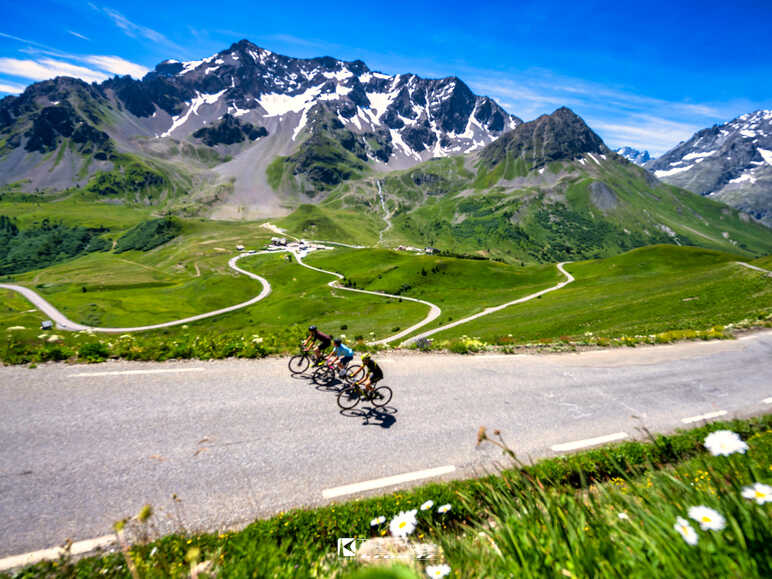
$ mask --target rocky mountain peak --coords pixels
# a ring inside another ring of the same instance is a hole
[[[648,151],[646,150],[640,151],[627,145],[616,150],[615,152],[636,164],[641,166],[652,159]]]
[[[748,213],[772,227],[772,110],[758,110],[740,116],[728,122],[700,130],[688,140],[681,143],[657,159],[646,164],[647,168],[653,171],[657,177],[669,183],[725,202]]]
[[[481,158],[494,166],[508,155],[515,158],[522,157],[533,167],[538,167],[552,161],[576,159],[586,153],[606,154],[608,150],[600,137],[590,129],[583,119],[566,107],[561,107],[549,115],[545,114],[532,121],[524,123],[500,138],[482,151]]]

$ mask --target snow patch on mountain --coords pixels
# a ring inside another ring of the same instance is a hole
[[[264,109],[269,117],[276,116],[282,116],[290,112],[301,112],[310,105],[321,92],[321,86],[314,86],[299,94],[292,96],[280,93],[271,93],[262,95],[257,101],[260,106]]]
[[[764,160],[767,164],[772,165],[772,151],[761,148],[758,148],[758,151]]]
[[[655,171],[655,175],[659,178],[671,176],[691,169],[694,165],[689,165],[682,167],[677,167],[667,170],[661,170]]]
[[[167,131],[160,135],[162,137],[169,137],[173,131],[182,126],[190,119],[191,115],[198,115],[198,111],[201,106],[206,104],[209,105],[215,104],[225,93],[226,89],[214,94],[202,94],[197,92],[196,96],[191,102],[188,109],[185,113],[172,118],[172,125]]]

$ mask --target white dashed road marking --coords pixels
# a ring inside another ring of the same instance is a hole
[[[323,490],[322,494],[324,498],[331,498],[384,487],[391,486],[407,482],[444,475],[455,471],[456,467],[451,465],[441,467],[372,480]]]
[[[556,445],[550,447],[553,452],[561,452],[573,450],[585,447],[594,446],[610,442],[621,440],[630,437],[626,432],[619,432],[613,434],[582,440]]]
[[[681,419],[681,422],[687,424],[718,417],[726,415],[728,411],[722,410],[691,417]]]
[[[70,375],[67,377],[92,377],[116,375],[138,375],[151,374],[170,373],[189,372],[204,371],[204,368],[181,368],[177,369],[167,369],[145,370],[114,371],[100,372],[79,373]]]

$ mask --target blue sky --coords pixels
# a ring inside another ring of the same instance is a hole
[[[608,2],[597,0],[552,1],[378,2],[246,2],[136,1],[107,3],[54,0],[18,2],[2,0],[0,27],[0,94],[18,92],[30,83],[62,74],[97,81],[115,73],[139,76],[166,58],[196,59],[216,53],[244,37],[274,52],[299,57],[328,55],[347,60],[362,59],[373,69],[392,74],[410,72],[429,77],[459,76],[477,93],[491,96],[512,113],[528,121],[565,104],[582,116],[611,147],[629,145],[660,154],[697,130],[759,108],[772,109],[772,4],[769,0]]]

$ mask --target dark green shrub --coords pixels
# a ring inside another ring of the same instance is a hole
[[[78,353],[78,358],[91,363],[104,361],[111,354],[106,344],[96,341],[98,342],[88,342],[80,346]]]
[[[147,251],[163,244],[178,236],[182,229],[181,223],[173,217],[166,217],[164,218],[151,220],[139,224],[131,229],[117,240],[115,252],[120,253],[131,250]]]

